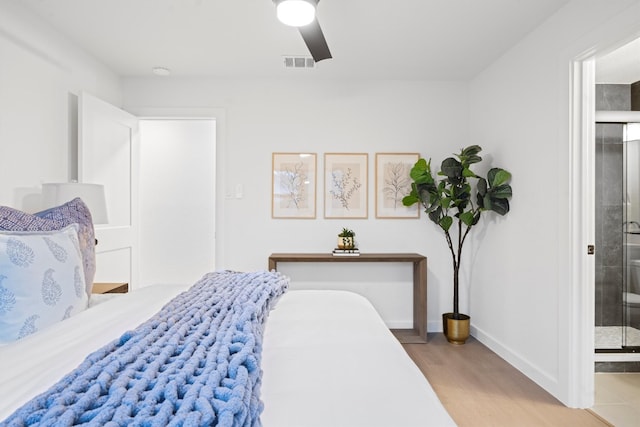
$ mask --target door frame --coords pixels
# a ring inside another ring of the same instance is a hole
[[[574,57],[570,64],[570,87],[569,168],[569,244],[570,250],[569,283],[569,348],[570,356],[567,366],[569,407],[587,408],[593,406],[595,390],[594,377],[596,357],[595,350],[595,258],[587,254],[587,245],[595,244],[595,110],[596,58],[607,54],[640,36],[640,28],[635,21],[631,26],[626,27],[619,25],[585,51]]]
[[[570,260],[570,299],[572,303],[570,319],[571,327],[569,350],[575,356],[568,365],[569,393],[568,400],[575,403],[575,407],[592,407],[594,402],[594,377],[595,289],[595,257],[588,254],[588,245],[595,245],[595,59],[595,55],[591,52],[576,58],[571,64],[570,125],[569,151],[570,161],[570,215],[569,240],[571,249]]]
[[[215,265],[217,270],[221,266],[227,265],[223,248],[225,236],[225,231],[223,225],[225,222],[225,198],[222,196],[225,194],[226,182],[225,177],[227,176],[226,169],[226,109],[222,108],[209,108],[147,107],[126,107],[127,111],[136,116],[141,120],[147,120],[158,119],[167,120],[174,119],[178,120],[199,119],[211,119],[216,121],[216,144],[215,148],[216,158],[215,209]]]

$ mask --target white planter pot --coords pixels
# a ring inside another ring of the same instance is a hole
[[[337,240],[337,244],[339,249],[353,249],[355,246],[354,238],[352,237],[338,237]]]

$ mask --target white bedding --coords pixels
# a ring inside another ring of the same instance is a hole
[[[265,427],[400,427],[451,426],[455,425],[426,379],[385,325],[369,300],[352,292],[324,291],[291,291],[284,296],[270,315],[265,332],[263,351],[263,376],[262,395],[265,406],[261,419]]]
[[[386,327],[369,302],[364,298],[352,293],[339,291],[290,291],[281,298],[267,323],[263,349],[263,381],[261,398],[266,406],[261,418],[264,427],[341,427],[372,427],[451,426],[455,425],[424,377]],[[159,285],[141,289],[106,300],[73,317],[15,343],[0,347],[0,420],[4,419],[29,399],[42,392],[81,362],[87,354],[133,328],[157,312],[161,307],[186,286]]]
[[[163,305],[188,286],[169,286],[159,285],[140,289],[102,302],[72,317],[18,341],[0,347],[0,362],[3,368],[0,372],[0,420],[3,420],[29,399],[46,390],[54,383],[80,364],[88,354],[102,346],[143,322],[161,309]]]

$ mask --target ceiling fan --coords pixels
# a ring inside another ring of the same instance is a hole
[[[278,19],[286,25],[297,27],[315,62],[332,58],[332,56],[321,28],[315,15],[315,10],[319,0],[273,0],[276,5]]]

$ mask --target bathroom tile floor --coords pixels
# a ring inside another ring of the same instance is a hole
[[[591,410],[611,424],[616,427],[638,427],[640,418],[640,373],[595,373],[595,403]]]

